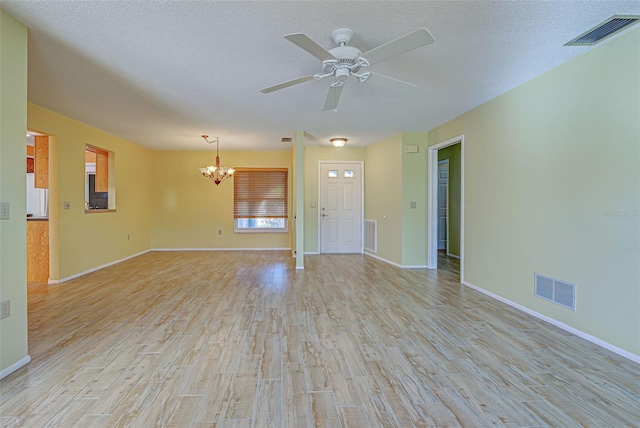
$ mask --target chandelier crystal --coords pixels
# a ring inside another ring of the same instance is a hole
[[[209,166],[199,169],[203,176],[210,179],[218,185],[223,181],[233,176],[234,172],[235,172],[234,168],[222,167],[220,166],[219,149],[219,139],[217,136],[215,140],[211,141],[208,140],[208,135],[202,135],[202,137],[207,143],[211,144],[216,143],[216,155],[215,166]]]

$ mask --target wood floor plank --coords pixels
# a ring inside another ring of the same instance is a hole
[[[337,407],[340,422],[344,428],[368,428],[371,426],[368,420],[365,408],[361,406],[355,407]]]
[[[231,390],[231,394],[223,419],[227,420],[244,419],[252,419],[254,415],[254,407],[256,399],[258,384],[257,374],[242,373],[234,377]]]
[[[205,392],[204,396],[197,408],[194,420],[194,426],[215,426],[220,420],[220,416],[226,409],[232,394],[232,384],[234,375],[230,373],[217,373],[210,381]]]
[[[255,419],[257,424],[262,427],[271,427],[278,428],[282,426],[282,380],[260,380],[257,393]]]
[[[330,392],[314,392],[309,394],[309,398],[311,407],[313,426],[316,427],[338,428],[341,426],[333,398],[333,394]]]
[[[309,399],[307,392],[306,380],[303,363],[289,363],[284,365],[283,376],[283,407],[282,414],[283,426],[290,427],[308,427],[311,423],[311,411]]]
[[[328,391],[331,389],[330,382],[323,351],[318,341],[306,341],[303,343],[304,349],[304,358],[305,370],[307,377],[308,392],[324,391]]]
[[[640,426],[640,365],[460,285],[458,261],[439,255],[439,270],[400,269],[363,255],[311,255],[305,258],[305,271],[297,271],[289,252],[281,251],[150,252],[59,285],[30,284],[28,290],[30,363],[0,381],[0,425],[5,426],[59,426],[70,427],[165,426],[169,427],[262,426],[304,427],[317,426],[370,427],[393,426],[563,426]]]

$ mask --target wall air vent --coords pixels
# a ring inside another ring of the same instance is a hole
[[[282,143],[290,143],[292,142],[292,138],[290,137],[282,137],[281,140]]]
[[[365,230],[364,249],[369,252],[376,253],[377,251],[377,220],[365,219]]]
[[[576,285],[568,282],[559,280],[546,276],[535,273],[534,280],[535,296],[539,297],[575,311],[576,305]]]
[[[598,25],[565,44],[565,46],[592,46],[637,23],[640,21],[640,15],[614,15]]]

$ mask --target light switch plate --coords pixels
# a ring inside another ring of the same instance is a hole
[[[69,210],[70,208],[70,203],[69,201],[65,201],[64,200],[63,205],[64,210]]]
[[[10,315],[10,300],[5,300],[1,302],[0,303],[0,319],[8,318]]]
[[[0,202],[0,219],[4,220],[5,219],[9,219],[10,217],[10,206],[9,202]]]

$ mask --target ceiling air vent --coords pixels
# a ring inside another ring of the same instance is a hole
[[[567,46],[592,46],[617,33],[639,22],[640,20],[640,15],[614,15],[608,19],[569,42],[564,45]]]
[[[282,143],[288,143],[292,142],[292,138],[290,137],[282,137],[281,140]]]

